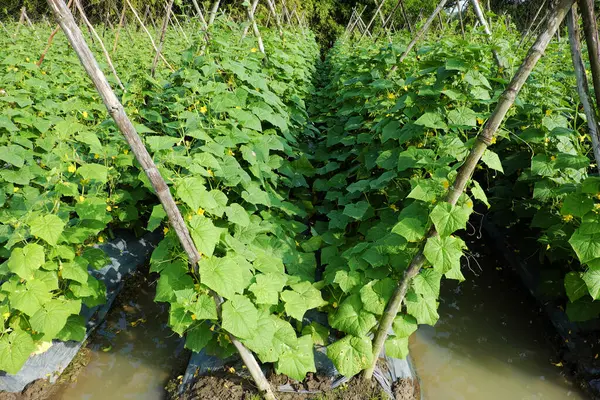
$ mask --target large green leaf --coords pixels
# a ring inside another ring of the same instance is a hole
[[[209,257],[212,256],[216,245],[219,243],[221,235],[225,229],[216,227],[211,220],[201,215],[194,215],[189,223],[191,236],[199,252]]]
[[[302,321],[306,311],[310,309],[322,306],[327,303],[321,298],[321,292],[317,289],[309,282],[301,282],[291,286],[291,290],[286,290],[281,293],[281,299],[284,300],[286,313],[297,320]]]
[[[389,336],[385,342],[385,354],[389,357],[397,358],[399,359],[403,359],[407,356],[409,352],[408,345],[408,337],[403,337]]]
[[[240,295],[234,295],[231,299],[225,302],[222,307],[222,325],[225,330],[241,339],[254,337],[258,326],[258,311],[251,301],[245,297]]]
[[[334,313],[329,315],[329,321],[332,327],[339,330],[355,336],[364,336],[376,325],[377,321],[375,315],[365,310],[362,302],[358,294],[353,294],[347,298],[340,304],[338,309]]]
[[[600,270],[595,270],[591,269],[582,274],[582,278],[586,285],[590,294],[594,300],[598,300],[600,297]]]
[[[581,277],[580,273],[572,271],[566,274],[564,280],[564,285],[566,293],[570,301],[574,302],[588,293],[586,283]]]
[[[10,374],[17,374],[21,368],[35,349],[35,345],[33,340],[29,334],[20,330],[16,330],[8,334],[6,332],[0,339],[0,369]]]
[[[412,282],[412,286],[416,293],[421,295],[426,298],[431,298],[436,299],[439,297],[440,285],[442,274],[434,269],[430,268],[426,268],[421,270],[419,274],[413,278]]]
[[[33,276],[33,272],[44,264],[45,260],[44,248],[38,244],[32,243],[20,248],[13,249],[7,265],[9,270],[23,279],[31,279]]]
[[[434,224],[438,232],[442,237],[451,235],[453,233],[458,230],[465,229],[472,210],[471,208],[464,206],[457,206],[444,202],[437,205],[432,211],[430,217]]]
[[[62,234],[65,224],[59,217],[53,214],[48,214],[50,215],[41,216],[33,220],[30,224],[31,234],[41,238],[51,245],[56,245],[61,234]]]
[[[241,294],[249,283],[246,279],[247,275],[247,271],[244,265],[239,263],[232,257],[227,256],[222,258],[218,257],[203,257],[199,262],[201,282],[225,298],[233,298],[235,294]]]
[[[439,318],[437,311],[437,303],[435,298],[428,297],[426,298],[414,292],[410,292],[406,295],[405,302],[407,312],[415,318],[419,324],[435,325],[435,324]]]
[[[308,372],[316,372],[316,369],[314,361],[313,344],[312,338],[309,334],[298,338],[297,344],[297,348],[286,351],[281,354],[277,363],[276,364],[276,369],[277,373],[283,374],[296,380],[301,381],[303,380]]]
[[[11,307],[20,311],[29,316],[33,315],[46,303],[52,299],[52,295],[45,283],[39,280],[32,280],[27,282],[24,284],[17,284],[15,290],[9,293],[9,299]]]
[[[451,236],[445,237],[435,236],[428,239],[424,248],[424,254],[428,261],[432,264],[435,269],[441,273],[445,273],[455,268],[460,268],[460,259],[463,255],[462,250],[465,246],[463,241],[461,239]]]
[[[343,375],[347,377],[352,377],[369,366],[372,359],[372,351],[371,340],[367,337],[357,337],[349,335],[335,342],[327,347],[327,355],[333,362],[338,371]]]

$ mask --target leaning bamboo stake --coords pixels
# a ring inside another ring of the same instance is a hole
[[[398,8],[402,6],[402,0],[398,0],[398,1],[395,6],[389,14],[386,19],[383,20],[382,25],[382,29],[387,31],[388,33],[388,25],[390,25],[389,31],[392,27],[390,23],[390,22],[396,13],[398,9]],[[411,32],[412,34],[412,30],[411,28]],[[379,37],[379,35],[376,36]],[[410,29],[410,24],[409,27]]]
[[[353,32],[356,27],[359,26],[359,21],[360,21],[363,14],[367,7],[367,5],[364,5],[363,8],[360,13],[356,14],[355,17],[355,21],[350,30],[348,34],[348,35],[352,35]]]
[[[168,217],[170,223],[177,235],[191,265],[196,266],[201,257],[193,242],[189,231],[164,179],[161,175],[132,123],[97,63],[71,13],[62,0],[47,0],[61,27],[79,58],[82,65],[93,82],[109,113],[128,143],[137,160],[151,183]],[[272,390],[252,353],[232,335],[228,335],[235,346],[265,399],[275,400]],[[217,311],[220,315],[222,299],[216,293],[212,292],[217,302]]]
[[[522,37],[517,46],[517,48],[520,48],[522,44],[529,35],[531,30],[531,29],[537,20],[538,17],[542,10],[543,10],[547,0],[543,0],[542,4],[541,5],[538,9],[536,13],[531,21]]]
[[[47,44],[39,59],[36,63],[38,67],[42,64],[53,42],[53,39],[60,29],[60,25],[57,25],[56,27],[50,35],[48,39]],[[68,5],[67,3],[67,8],[70,8],[72,4],[73,0],[69,0]]]
[[[12,37],[11,36],[10,32],[8,31],[6,27],[2,22],[3,21],[0,21],[0,25],[7,34],[7,38],[8,36],[14,44],[15,43]]]
[[[203,29],[205,29],[206,30],[208,25],[206,20],[205,19],[202,11],[197,1],[198,0],[192,0],[192,2],[196,11],[197,14],[202,24]]]
[[[578,0],[581,11],[583,23],[583,29],[586,41],[592,76],[592,80],[596,101],[596,106],[600,108],[600,54],[598,34],[598,30],[594,10],[594,0]]]
[[[112,51],[114,55],[116,51],[118,43],[120,32],[123,26],[127,7],[125,2],[124,4],[123,2],[123,8],[120,16],[119,23],[117,30],[115,34],[115,38]]]
[[[183,37],[188,44],[189,45],[191,45],[191,42],[188,37],[179,21],[179,20],[174,12],[171,13],[172,17],[171,22],[175,30],[179,29]],[[166,2],[165,4],[165,10],[166,8]],[[175,21],[175,23],[172,22]]]
[[[356,11],[354,8],[350,17],[347,25],[345,34],[348,35],[350,31],[351,27],[353,27],[356,19]]]
[[[217,12],[219,8],[220,0],[215,0],[213,3],[210,13],[208,24],[208,26],[211,26],[213,24],[217,14]]]
[[[462,9],[462,3],[456,3],[459,5],[458,8],[459,19],[462,37],[464,41],[465,38],[465,32],[463,20]]]
[[[426,32],[437,15],[443,8],[448,0],[441,0],[429,18],[428,18],[423,26],[417,33],[400,57],[398,63],[402,63],[412,49],[421,38]],[[391,73],[397,69],[397,65],[392,68]]]
[[[375,13],[374,13],[365,29],[366,32],[370,32],[370,30],[381,9],[381,7],[385,4],[385,0],[381,0],[381,1],[377,6]],[[363,35],[359,38],[359,42],[362,40],[365,35],[365,32],[363,32]]]
[[[170,19],[170,16],[174,0],[170,0],[167,6],[166,12],[161,29],[160,39],[152,65],[151,70],[151,76],[154,77],[158,60],[161,55],[161,53],[165,38]]]
[[[409,18],[406,12],[403,2],[403,0],[399,0],[400,8],[401,6],[401,11],[406,22],[408,26],[410,34],[412,35],[413,33],[413,28]]]
[[[125,87],[123,86],[122,82],[119,77],[114,66],[107,50],[102,40],[88,19],[79,0],[75,0],[75,4],[84,22],[92,33],[95,36],[99,43],[103,52],[107,62],[121,90],[125,91]]]
[[[491,41],[492,35],[491,31],[479,4],[479,0],[470,0],[476,15],[479,21],[483,27],[486,35]],[[504,68],[503,64],[496,49],[492,49],[492,53],[498,67],[499,68]]]
[[[266,0],[269,9],[271,14],[272,14],[276,24],[278,31],[280,37],[283,38],[284,37],[284,33],[283,29],[279,15],[276,10],[275,4],[274,4],[273,0]]]
[[[249,11],[251,12],[252,16],[252,20],[254,19],[253,17],[258,5],[259,0],[254,0],[252,3]],[[247,35],[249,28],[250,27],[252,23],[250,19],[249,18],[249,23],[245,26],[241,38],[244,39]]]
[[[265,55],[265,50],[264,45],[261,34],[254,18],[254,14],[252,10],[252,8],[256,9],[256,5],[257,5],[259,0],[254,0],[254,4],[250,7],[247,8],[247,16],[253,29],[254,34],[257,40],[260,52]]]
[[[132,11],[137,20],[138,21],[149,38],[153,48],[160,56],[162,60],[172,72],[174,69],[168,62],[161,53],[158,49],[152,37],[152,36],[146,27],[143,23],[134,7],[132,5],[129,0],[125,0]]]
[[[571,6],[575,0],[561,0],[548,20],[546,28],[538,37],[506,89],[500,97],[494,111],[486,122],[466,159],[460,169],[454,183],[447,196],[446,201],[454,206],[465,190],[466,186],[486,149],[492,144],[492,140],[496,134],[507,113],[514,103],[517,96],[536,64],[543,54],[548,44]],[[426,261],[423,251],[423,246],[427,239],[437,235],[436,228],[432,227],[421,244],[421,249],[412,260],[404,274],[403,279],[398,282],[382,316],[373,343],[373,354],[371,366],[363,372],[363,379],[371,379],[377,362],[393,322],[401,306],[413,278],[417,276]]]
[[[597,168],[600,174],[600,135],[598,129],[599,128],[597,115],[593,108],[592,103],[588,89],[589,87],[584,64],[582,58],[581,44],[579,37],[579,30],[577,22],[576,5],[574,5],[569,12],[566,17],[568,29],[568,34],[573,64],[576,77],[578,93],[583,106],[591,139],[593,152]]]

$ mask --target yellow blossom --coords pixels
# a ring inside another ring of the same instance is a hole
[[[19,187],[14,186],[16,187],[13,188],[13,192],[15,193],[19,191]]]
[[[544,141],[546,144],[550,142],[550,140],[547,136],[544,140]]]
[[[551,156],[551,161],[555,161],[556,160],[556,156]]]
[[[207,107],[206,106],[202,106],[199,111],[201,112],[199,113],[206,114],[207,110]]]
[[[205,211],[204,209],[200,208],[197,211],[197,215],[204,215]]]
[[[398,211],[398,207],[394,204],[391,204],[390,207],[392,210],[397,211]]]
[[[10,317],[10,313],[8,312],[6,312],[2,314],[4,320],[6,320]]]
[[[388,93],[387,98],[391,100],[395,99],[396,95],[395,97],[395,94],[391,93]]]
[[[214,172],[210,169],[207,169],[207,172],[209,176],[214,176]]]
[[[79,202],[83,202],[85,199],[86,198],[82,195],[80,195],[79,198]]]
[[[335,302],[332,304],[333,308],[337,308],[338,304],[339,303]]]
[[[551,115],[552,111],[553,110],[548,109],[548,111],[547,109],[545,113],[546,115],[547,116]]]
[[[42,71],[42,73],[41,71],[42,75],[46,75],[46,71]]]
[[[195,314],[192,314],[191,316],[192,320],[196,320],[197,318]]]
[[[85,111],[83,111],[82,114],[83,118],[87,118],[86,119],[88,118],[88,113]]]
[[[210,331],[214,331],[215,327],[215,325],[212,325],[210,328],[209,327]]]
[[[253,53],[257,52],[258,51],[257,48],[252,48],[251,51]]]
[[[473,208],[473,202],[470,200],[469,199],[466,203],[466,204],[469,208]]]
[[[230,367],[229,366],[228,371],[233,374],[234,372],[235,374],[235,369],[232,367]]]
[[[130,150],[126,149],[122,152],[126,155],[127,155],[129,151]]]
[[[566,222],[569,222],[573,220],[573,216],[570,214],[563,216],[563,220]]]
[[[448,189],[450,185],[448,181],[446,180],[445,179],[442,183],[442,187],[443,185],[444,189]]]
[[[547,244],[546,249],[547,250],[549,250],[551,246],[549,245],[551,244]]]
[[[406,91],[409,89],[407,88],[409,87],[405,86],[402,88]]]
[[[497,140],[497,139],[494,135],[494,138],[493,136],[490,142],[492,143],[490,144],[496,144]]]
[[[95,154],[94,157],[94,159],[99,159],[100,156],[97,154]]]
[[[101,243],[103,243],[104,242],[104,238],[101,236],[98,237],[98,242]]]
[[[164,227],[163,230],[163,234],[165,235],[169,232],[169,228],[168,227]]]
[[[478,118],[476,119],[478,124],[481,125],[485,122],[484,121],[482,118]]]
[[[30,62],[30,58],[28,56],[26,59],[26,62]]]
[[[111,210],[112,212],[112,209],[110,205],[106,207],[106,211],[110,212]]]

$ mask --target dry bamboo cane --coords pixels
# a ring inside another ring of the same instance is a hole
[[[409,18],[406,12],[404,5],[403,0],[400,0],[399,3],[400,3],[401,11],[405,20],[407,25],[408,25],[410,34],[412,35],[413,33],[413,28]]]
[[[463,41],[465,38],[465,32],[463,20],[462,9],[462,3],[459,3],[458,11],[461,30]]]
[[[206,30],[208,25],[206,20],[200,7],[197,1],[198,0],[192,0],[194,7],[199,18],[203,26],[203,30],[204,28]]]
[[[347,35],[350,28],[350,27],[353,23],[356,12],[355,8],[353,8],[352,12],[348,21],[345,32]]]
[[[116,80],[121,90],[125,91],[125,88],[120,79],[113,64],[108,52],[102,40],[88,19],[79,0],[75,0],[75,4],[84,22],[92,33],[95,36],[99,43],[112,73]]]
[[[113,91],[96,61],[72,15],[63,0],[47,0],[60,25],[80,60],[82,65],[93,82],[104,103],[119,129],[123,135],[152,185],[167,214],[169,222],[175,231],[189,260],[190,264],[195,266],[200,259],[200,255],[191,238],[189,231],[164,179],[161,175],[131,121],[125,112],[124,108]],[[264,398],[268,400],[276,400],[270,386],[252,353],[232,335],[228,335],[238,351]],[[215,293],[211,292],[217,302],[217,310],[220,315],[220,303],[223,299]]]
[[[19,20],[16,31],[13,36],[16,37],[18,36],[20,29],[21,26],[24,22],[24,14],[25,8],[24,5],[21,9],[20,17]]]
[[[261,34],[259,30],[256,22],[254,18],[254,13],[251,8],[257,9],[256,8],[253,4],[253,6],[255,7],[248,7],[247,10],[247,15],[258,43],[259,49],[262,54],[265,54],[265,50],[264,45]],[[259,0],[254,0],[254,4],[257,5]]]
[[[482,11],[478,0],[470,0],[476,15],[479,21],[482,25],[485,33],[491,41],[492,38],[492,34],[486,19],[485,18]],[[499,68],[503,69],[504,67],[498,53],[496,49],[492,49],[492,53],[498,67]]]
[[[384,21],[382,23],[382,29],[387,29],[390,24],[390,22],[396,13],[399,7],[400,8],[402,5],[402,0],[398,0],[398,1],[395,6]],[[379,37],[379,36],[380,35],[376,36]]]
[[[390,33],[386,26],[386,20],[381,9],[380,8],[378,13],[380,17],[381,23],[382,24],[381,31],[385,32],[389,42],[390,44],[392,41],[392,37],[391,39]],[[373,0],[377,6],[379,5],[377,1],[377,0]],[[379,36],[379,34],[376,34],[376,40]],[[384,0],[382,0],[383,3]]]
[[[592,103],[588,89],[589,87],[584,64],[582,58],[581,43],[579,37],[579,30],[577,22],[576,5],[574,5],[568,13],[566,18],[568,29],[568,34],[573,64],[576,77],[578,93],[586,115],[587,123],[592,144],[592,148],[597,168],[600,174],[600,135],[598,129],[598,121],[596,113],[593,108]]]
[[[53,39],[60,29],[60,25],[57,25],[56,27],[50,35],[48,39],[47,44],[39,59],[37,63],[36,63],[38,67],[42,64],[53,42]],[[67,8],[70,8],[72,4],[73,0],[69,0],[68,5],[67,3]]]
[[[381,0],[381,1],[377,7],[375,12],[371,18],[365,30],[366,32],[370,32],[371,26],[372,26],[380,11],[382,6],[385,4],[385,0]],[[365,32],[363,32],[363,35],[359,38],[359,42],[362,40],[365,35]],[[377,2],[374,3],[377,4]]]
[[[259,0],[254,0],[252,4],[251,5],[250,9],[252,16],[253,17],[258,5]],[[249,29],[252,23],[250,19],[249,20],[249,24],[245,26],[243,31],[241,39],[244,39],[247,35]]]
[[[112,52],[115,54],[118,43],[120,32],[123,26],[125,17],[126,9],[127,8],[126,3],[123,3],[123,8],[121,13],[118,27],[115,36]]]
[[[465,190],[467,184],[487,147],[491,145],[493,138],[496,134],[508,111],[512,106],[516,98],[536,64],[543,54],[546,48],[567,12],[575,0],[560,0],[548,21],[546,28],[538,37],[506,89],[500,97],[496,107],[477,138],[467,158],[459,171],[455,181],[445,201],[454,206]],[[372,377],[379,355],[382,351],[384,344],[393,322],[401,306],[411,281],[419,272],[426,261],[423,251],[423,246],[427,239],[437,235],[436,228],[432,227],[421,244],[421,250],[412,260],[404,274],[403,280],[399,281],[387,305],[376,332],[373,343],[373,354],[371,366],[363,372],[363,378],[369,381]]]
[[[417,33],[400,57],[398,63],[402,63],[412,49],[421,38],[426,32],[437,15],[442,9],[448,0],[441,0],[429,18],[428,18],[423,26]],[[391,73],[397,69],[397,65],[395,65],[390,72]]]
[[[131,4],[129,0],[125,0],[132,11],[137,20],[138,21],[149,38],[153,48],[160,56],[163,61],[171,71],[174,71],[174,69],[168,62],[160,52],[157,47],[152,37],[152,36],[146,27],[143,23],[132,4]]]
[[[210,13],[208,24],[208,26],[211,26],[213,24],[216,17],[220,2],[220,0],[215,0],[213,3]]]
[[[3,21],[0,21],[0,25],[7,34],[7,38],[8,36],[14,44],[15,43],[12,37],[11,36],[10,32],[8,31],[6,27],[2,22]]]
[[[356,16],[355,21],[350,30],[348,34],[351,35],[356,27],[359,26],[359,21],[360,21],[363,14],[367,7],[366,4],[358,15],[357,13]]]
[[[544,7],[547,0],[544,0],[531,21],[526,30],[524,35],[522,37],[517,46],[519,49],[526,38],[527,37],[528,37],[530,32],[540,13]]]
[[[179,29],[183,37],[190,46],[191,44],[191,42],[188,37],[179,21],[179,20],[174,12],[172,12],[172,16],[171,23],[175,29],[175,30]],[[173,24],[173,19],[175,22],[175,24]]]
[[[290,13],[289,14],[289,10],[287,7],[285,0],[281,0],[282,6],[282,10],[287,20],[288,25],[293,25]]]
[[[592,79],[597,107],[600,107],[600,54],[598,34],[598,28],[596,24],[596,20],[594,10],[594,0],[578,0],[581,11],[583,23],[583,29],[586,40],[589,61],[592,75]]]
[[[161,29],[161,32],[158,47],[156,51],[155,57],[154,57],[151,69],[151,76],[154,77],[159,57],[160,57],[165,38],[167,29],[169,24],[171,11],[174,1],[175,0],[170,0],[167,7],[166,12]]]
[[[275,5],[272,1],[273,0],[266,0],[269,9],[271,14],[272,14],[276,24],[278,31],[280,37],[283,38],[284,37],[284,33],[281,22],[276,10]]]

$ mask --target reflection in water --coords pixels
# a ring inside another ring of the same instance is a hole
[[[140,286],[127,290],[119,296],[127,298],[126,302],[115,305],[107,320],[96,333],[91,346],[92,353],[90,362],[79,375],[76,382],[67,385],[52,398],[64,400],[142,399],[146,400],[163,399],[167,395],[164,387],[172,375],[172,369],[181,363],[183,347],[182,340],[165,325],[169,315],[164,307],[153,302],[154,291],[144,287],[148,283],[142,279],[136,279],[136,283],[142,282]]]
[[[453,281],[443,281],[439,313],[441,318],[435,327],[422,326],[412,338],[410,350],[420,378],[424,400],[496,400],[516,399],[532,400],[585,399],[565,377],[562,369],[552,364],[554,352],[544,338],[544,331],[547,327],[537,314],[537,306],[513,277],[506,277],[500,266],[491,258],[480,260],[482,270],[477,269],[477,276],[468,270],[464,273],[468,280],[459,285]]]

